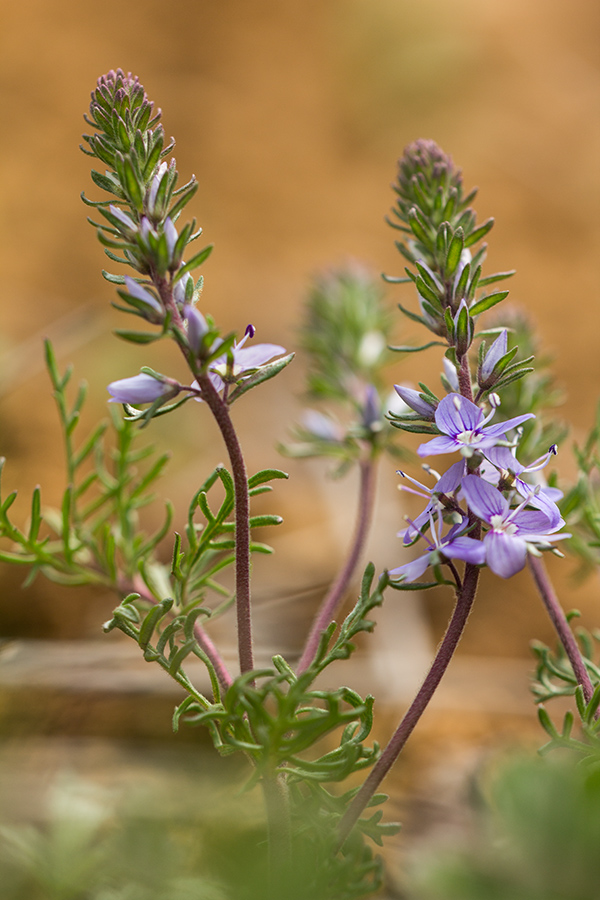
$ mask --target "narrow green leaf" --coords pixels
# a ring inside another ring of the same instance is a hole
[[[255,528],[281,524],[283,522],[283,518],[277,515],[264,514],[251,517],[249,521],[250,527]]]
[[[468,234],[465,238],[465,247],[469,247],[480,240],[491,230],[494,225],[494,219],[490,218],[483,224]]]
[[[428,327],[427,320],[423,317],[408,310],[399,303],[397,305],[401,312],[405,315],[410,319]]]
[[[159,622],[166,615],[173,605],[173,599],[168,598],[151,608],[145,617],[140,627],[138,641],[139,645],[142,649],[146,649]]]
[[[124,172],[124,184],[131,204],[137,211],[141,213],[143,209],[143,189],[138,179],[138,176],[134,168],[131,157],[127,156],[124,160],[123,168]]]
[[[469,312],[471,316],[476,316],[498,304],[508,296],[509,291],[499,291],[485,296],[480,299],[470,306]]]
[[[402,346],[390,346],[389,349],[396,352],[402,352],[406,353],[419,352],[427,349],[432,346],[446,346],[446,344],[440,341],[431,341],[424,345],[418,347]]]
[[[490,284],[503,280],[507,279],[511,277],[516,274],[516,269],[507,271],[496,273],[479,280],[479,287],[483,287]]]
[[[156,334],[145,332],[139,332],[131,330],[116,329],[113,333],[118,337],[126,341],[138,344],[147,344],[155,342],[163,338],[164,334],[161,332]]]
[[[296,354],[292,353],[284,357],[269,364],[260,367],[257,371],[245,378],[237,385],[228,398],[228,402],[230,405],[249,390],[276,376],[291,362]]]
[[[446,276],[452,276],[456,270],[459,263],[464,246],[464,233],[462,228],[457,228],[450,242],[445,262],[445,272]]]
[[[273,469],[265,469],[258,472],[251,476],[248,480],[248,485],[249,489],[256,487],[256,486],[275,479],[286,479],[290,478],[288,474],[280,470],[271,468]]]
[[[183,275],[201,265],[210,255],[215,245],[210,245],[208,245],[196,254],[185,264],[178,269],[174,279],[175,284]]]
[[[36,486],[33,492],[32,496],[31,515],[28,539],[32,544],[37,540],[42,520],[41,511],[41,500],[40,487]]]

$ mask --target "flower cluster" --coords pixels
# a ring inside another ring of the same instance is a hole
[[[561,495],[557,490],[529,483],[522,476],[542,469],[556,450],[554,444],[544,456],[527,466],[517,461],[514,442],[509,441],[508,434],[533,415],[525,414],[491,425],[487,424],[495,414],[500,401],[491,394],[492,410],[487,416],[474,402],[452,392],[440,401],[435,412],[435,424],[440,434],[418,447],[419,456],[439,455],[459,450],[463,458],[449,467],[431,489],[410,478],[415,487],[405,489],[428,499],[425,509],[399,534],[408,545],[422,538],[429,544],[423,556],[388,572],[393,579],[410,582],[420,577],[429,566],[450,565],[455,558],[477,566],[486,563],[494,573],[507,579],[525,567],[527,552],[538,556],[540,551],[551,547],[552,542],[568,537],[566,533],[558,533],[565,523],[556,504]],[[425,405],[420,396],[401,389],[400,394],[417,408]],[[444,521],[451,525],[446,535],[442,534]],[[470,536],[483,530],[482,540]]]

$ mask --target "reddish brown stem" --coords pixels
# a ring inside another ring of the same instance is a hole
[[[582,656],[565,614],[551,582],[542,559],[529,554],[528,560],[530,570],[543,602],[573,669],[577,682],[581,685],[586,703],[590,700],[594,690]]]
[[[447,629],[428,673],[416,696],[368,777],[348,808],[339,825],[338,842],[338,849],[340,849],[371,798],[397,759],[405,744],[431,700],[448,666],[462,635],[475,598],[479,575],[479,568],[467,563],[465,570],[462,590],[457,592],[455,608]]]
[[[321,635],[335,617],[359,562],[366,540],[372,516],[375,491],[376,466],[374,460],[370,458],[360,462],[360,485],[358,513],[354,536],[346,560],[324,599],[315,617],[297,668],[297,674],[300,675],[307,670],[314,659],[318,648]]]

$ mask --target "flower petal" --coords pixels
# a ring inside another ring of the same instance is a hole
[[[109,384],[107,390],[112,396],[111,402],[117,402],[133,404],[153,402],[163,395],[171,393],[176,394],[177,390],[174,386],[161,381],[149,375],[143,373],[136,376],[118,380]]]
[[[535,415],[530,413],[515,417],[508,420],[485,427],[483,431],[487,437],[501,437],[508,431],[516,427],[523,422],[535,417]]]
[[[401,577],[403,581],[410,582],[414,581],[424,573],[430,564],[431,552],[429,549],[425,554],[406,564],[388,571],[388,574],[395,580]]]
[[[451,393],[442,399],[436,411],[435,420],[438,427],[444,434],[455,436],[464,432],[477,430],[484,418],[482,410],[469,400],[456,393]]]
[[[435,410],[433,405],[423,400],[419,392],[403,385],[394,385],[394,389],[398,395],[404,402],[407,406],[420,415],[428,419],[433,419]]]
[[[482,565],[486,559],[486,550],[482,541],[475,540],[466,536],[456,538],[441,546],[441,552],[449,558],[456,558],[475,565]]]
[[[467,475],[462,481],[462,488],[470,508],[480,519],[490,523],[492,516],[505,516],[509,508],[508,502],[498,490],[476,475]]]
[[[452,436],[440,435],[425,443],[420,445],[417,451],[417,455],[424,457],[430,455],[435,455],[448,453],[456,451],[460,446]]]
[[[494,573],[504,578],[510,578],[525,566],[527,552],[525,540],[515,535],[509,535],[505,533],[491,531],[483,538],[486,551],[486,560],[489,567]]]
[[[262,343],[253,346],[233,349],[234,363],[235,367],[240,369],[240,373],[252,369],[257,368],[263,365],[274,357],[286,353],[285,348],[279,345],[266,343]]]

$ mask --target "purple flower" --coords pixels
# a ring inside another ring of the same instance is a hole
[[[464,532],[464,527],[461,523],[452,527],[445,538],[441,538],[442,518],[440,513],[438,517],[438,533],[435,527],[432,514],[430,512],[432,542],[423,555],[408,563],[389,571],[389,575],[396,580],[399,576],[404,582],[413,582],[423,574],[429,565],[436,565],[444,562],[448,559],[459,559],[475,565],[482,565],[485,561],[485,549],[482,543],[461,533]]]
[[[424,400],[420,392],[402,385],[394,385],[394,389],[399,396],[409,408],[418,413],[422,417],[430,420],[434,418],[436,406],[432,403]]]
[[[118,207],[110,204],[109,209],[113,216],[119,220],[119,221],[131,235],[137,233],[138,227],[131,217]]]
[[[188,282],[193,280],[189,272],[183,275],[175,284],[173,291],[173,296],[176,304],[181,311],[186,301],[186,294],[187,292],[186,287]]]
[[[189,345],[195,355],[199,355],[203,343],[203,339],[209,330],[206,320],[202,314],[191,305],[187,304],[183,308],[183,315],[187,322],[187,335]]]
[[[223,390],[227,379],[228,383],[235,382],[244,376],[263,366],[274,357],[284,354],[286,350],[282,346],[268,343],[258,344],[251,347],[245,347],[244,345],[248,339],[254,337],[255,329],[253,325],[248,325],[244,336],[239,343],[235,342],[232,349],[233,362],[232,370],[229,366],[227,354],[223,354],[212,363],[208,374],[211,381],[217,391]],[[195,380],[191,386],[198,389],[198,384]],[[202,398],[198,396],[194,398],[201,402]]]
[[[451,393],[441,400],[435,415],[435,422],[442,434],[421,445],[417,451],[420,456],[443,454],[459,450],[466,456],[471,456],[473,451],[495,446],[499,440],[505,439],[505,432],[529,419],[534,418],[533,414],[525,414],[494,425],[485,425],[495,415],[495,408],[486,416],[476,404],[456,393]]]
[[[439,508],[449,505],[448,496],[452,494],[458,489],[465,471],[465,463],[463,459],[452,465],[438,480],[433,488],[429,488],[399,470],[399,474],[406,478],[421,490],[401,486],[402,490],[423,497],[428,498],[428,502],[424,510],[412,521],[407,528],[398,533],[398,537],[402,537],[405,545],[411,544],[421,533],[422,529],[426,527],[432,512]]]
[[[130,276],[124,276],[124,280],[129,294],[155,311],[162,314],[163,310],[161,305],[154,295],[139,284]]]
[[[112,396],[110,402],[117,402],[135,405],[143,403],[151,403],[162,397],[175,396],[179,391],[179,386],[173,382],[162,381],[147,374],[143,374],[118,380],[108,385],[107,389]]]
[[[236,381],[246,374],[264,365],[274,357],[284,354],[286,349],[279,345],[267,343],[254,345],[250,347],[244,346],[248,338],[254,337],[255,331],[254,326],[248,325],[245,334],[239,343],[235,342],[232,349],[233,361],[233,369],[231,373],[232,379]],[[225,383],[224,378],[229,378],[230,373],[228,367],[227,354],[215,360],[211,366],[211,379],[217,390],[221,390]]]
[[[502,446],[489,448],[485,452],[486,460],[496,468],[492,469],[484,463],[481,469],[481,475],[488,482],[505,488],[512,487],[532,506],[542,510],[548,517],[552,525],[557,524],[561,521],[561,514],[555,502],[563,497],[562,491],[542,485],[535,486],[524,481],[520,476],[525,473],[538,471],[546,465],[551,457],[557,453],[556,445],[552,445],[548,452],[527,466],[520,464],[511,448]]]
[[[488,380],[493,373],[494,368],[500,360],[507,352],[507,331],[505,328],[495,340],[487,351],[482,363],[479,375],[479,381],[481,385],[487,384]]]
[[[462,489],[472,512],[491,527],[482,541],[486,552],[486,562],[494,573],[504,578],[509,578],[525,566],[528,545],[547,544],[551,541],[570,537],[570,534],[553,534],[565,523],[562,519],[555,525],[542,510],[528,510],[524,508],[529,501],[525,499],[517,508],[511,508],[503,494],[477,475],[467,475],[462,482]]]

